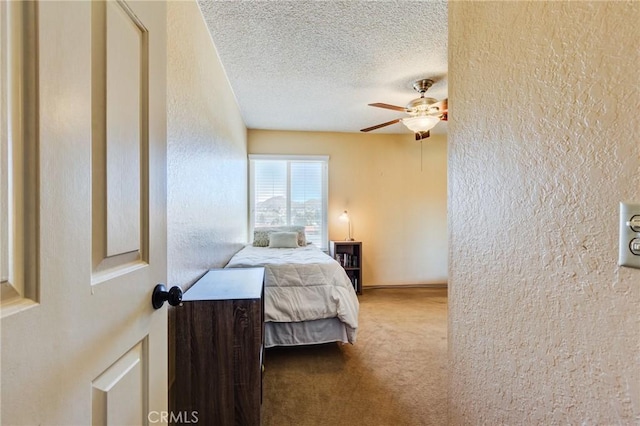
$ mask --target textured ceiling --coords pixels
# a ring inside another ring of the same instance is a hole
[[[447,1],[198,1],[237,100],[247,127],[253,129],[354,132],[360,129],[405,116],[402,112],[371,107],[367,103],[380,102],[403,106],[419,95],[411,88],[414,80],[431,77],[435,83],[426,95],[440,100],[447,97]],[[409,133],[401,123],[374,132]],[[446,122],[441,122],[433,129],[433,133],[446,133]]]

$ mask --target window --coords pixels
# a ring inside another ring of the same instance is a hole
[[[250,235],[255,227],[270,226],[297,225],[305,226],[308,241],[326,250],[328,246],[327,211],[328,189],[328,156],[293,156],[271,155],[250,155]]]

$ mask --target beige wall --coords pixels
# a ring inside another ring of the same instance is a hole
[[[246,130],[233,94],[196,2],[168,2],[168,264],[168,280],[171,285],[188,286],[210,268],[224,266],[231,256],[241,248],[247,237],[247,181]]]
[[[449,107],[449,182],[450,292],[449,324],[450,384],[450,424],[635,424],[640,417],[640,270],[617,267],[619,201],[640,201],[639,86],[640,2],[449,2]]]
[[[421,147],[408,132],[400,135],[270,131],[264,130],[248,130],[248,151],[252,154],[329,154],[329,239],[343,240],[347,235],[347,226],[337,218],[344,209],[348,210],[352,220],[352,236],[363,243],[363,286],[447,283],[446,176],[446,136],[435,135],[423,142],[421,163]]]

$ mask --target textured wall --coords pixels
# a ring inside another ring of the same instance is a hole
[[[450,259],[450,376],[450,424],[636,424],[640,419],[640,270],[617,267],[618,202],[624,200],[640,202],[639,86],[640,2],[450,2],[450,36],[449,211]]]
[[[186,289],[209,269],[224,266],[232,255],[242,247],[247,237],[247,180],[246,131],[232,91],[205,26],[200,10],[195,2],[167,2],[167,41],[168,47],[167,70],[167,164],[167,249],[168,283]],[[175,376],[175,311],[169,310],[169,379],[171,384]]]
[[[246,131],[233,94],[196,2],[168,2],[168,276],[169,284],[187,286],[210,268],[224,266],[230,257],[247,241],[247,182]]]
[[[329,239],[343,240],[347,235],[347,226],[337,218],[347,208],[352,219],[352,236],[363,243],[363,286],[384,285],[436,284],[447,283],[447,141],[444,135],[434,135],[423,142],[422,150],[411,134],[364,134],[313,132],[291,132],[248,130],[248,151],[253,154],[317,154],[330,155],[329,172]]]

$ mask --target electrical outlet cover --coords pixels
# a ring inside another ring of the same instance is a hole
[[[640,269],[640,254],[635,254],[632,250],[632,241],[637,242],[640,237],[640,232],[636,231],[640,229],[637,225],[640,218],[640,204],[636,203],[628,203],[620,202],[620,209],[619,254],[618,265]]]

